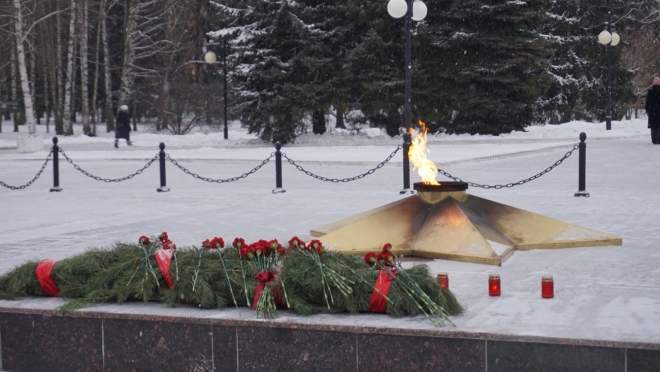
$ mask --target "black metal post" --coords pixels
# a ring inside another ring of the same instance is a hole
[[[58,138],[53,136],[52,142],[53,140],[53,145],[52,149],[53,153],[53,186],[50,190],[50,192],[60,192],[63,190],[59,184],[59,148],[57,144],[58,142]]]
[[[169,192],[170,190],[166,185],[166,172],[165,163],[166,155],[164,151],[165,147],[165,144],[161,142],[159,146],[160,150],[159,154],[160,170],[160,187],[156,190],[159,192]]]
[[[278,193],[283,193],[287,191],[282,188],[282,162],[281,145],[278,141],[275,145],[276,150],[275,154],[276,178],[276,188],[271,191],[275,194]]]
[[[224,39],[223,48],[223,61],[224,83],[224,139],[227,140],[228,138],[228,113],[227,108],[228,104],[227,81],[227,54],[228,50],[227,45],[228,44],[226,39]]]
[[[407,0],[406,2],[408,6],[407,12],[405,16],[405,86],[405,107],[404,111],[406,129],[412,126],[411,97],[411,47],[410,32],[412,20],[412,12],[413,0]]]
[[[579,151],[579,190],[573,195],[576,197],[588,197],[591,195],[586,192],[586,145],[585,141],[587,137],[585,132],[581,132],[579,138],[580,138]]]
[[[607,89],[607,104],[606,125],[606,130],[611,130],[611,70],[611,52],[612,42],[607,44],[608,64]],[[612,35],[611,26],[611,12],[608,12],[608,16],[607,31]]]
[[[409,151],[411,144],[412,137],[408,132],[403,135],[403,184],[404,184],[403,188],[400,192],[401,195],[409,194],[413,194],[414,192],[410,187],[410,170]]]

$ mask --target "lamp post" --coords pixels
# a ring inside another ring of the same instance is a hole
[[[606,130],[611,130],[611,61],[611,47],[616,45],[620,42],[620,38],[617,33],[612,31],[611,20],[611,12],[608,12],[608,19],[607,23],[606,30],[602,31],[598,36],[598,41],[602,44],[607,46],[608,64],[607,89],[607,103],[606,126]]]
[[[228,118],[227,107],[228,103],[227,82],[227,65],[226,61],[227,51],[227,43],[224,39],[222,43],[207,43],[204,45],[221,45],[222,49],[222,53],[223,61],[222,60],[224,83],[224,140],[228,139],[228,124],[227,122]],[[215,53],[211,51],[205,52],[205,61],[209,64],[215,64],[217,60],[217,57]]]
[[[407,128],[412,127],[411,98],[411,47],[410,38],[411,20],[421,21],[427,16],[427,6],[420,0],[389,0],[387,7],[388,13],[394,18],[400,18],[405,16],[404,22],[405,34],[405,106],[404,110],[405,122]]]

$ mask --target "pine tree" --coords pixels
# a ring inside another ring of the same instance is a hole
[[[232,44],[233,48],[240,51],[240,56],[231,63],[236,66],[231,73],[234,86],[234,93],[239,103],[233,107],[238,110],[238,115],[251,133],[257,133],[264,140],[268,141],[286,143],[293,140],[304,124],[305,106],[299,84],[301,76],[297,72],[303,68],[297,56],[303,47],[301,33],[302,23],[295,14],[297,3],[290,1],[251,0],[235,4],[231,3],[219,4],[219,9],[225,18],[223,30],[209,33],[213,37],[233,37]]]
[[[550,78],[540,98],[538,107],[540,120],[554,124],[564,123],[573,120],[581,102],[580,91],[585,82],[585,70],[590,64],[588,60],[578,54],[578,47],[581,43],[594,41],[593,35],[584,35],[580,26],[580,17],[578,13],[578,3],[574,0],[552,0],[549,12],[549,21],[542,27],[542,35],[552,46],[554,50],[547,73]]]
[[[429,12],[430,17],[420,31],[430,44],[420,63],[419,75],[424,77],[423,84],[415,85],[414,91],[421,85],[423,91],[436,93],[425,97],[415,96],[415,100],[428,110],[433,107],[433,99],[444,103],[438,108],[442,111],[436,115],[437,120],[448,117],[451,109],[452,120],[437,123],[450,133],[497,134],[523,129],[534,121],[534,109],[540,90],[544,83],[542,73],[547,67],[548,44],[541,36],[537,28],[546,21],[546,1],[454,0],[429,4],[429,9],[436,6],[441,11]]]

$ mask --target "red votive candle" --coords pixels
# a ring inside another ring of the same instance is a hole
[[[548,275],[542,277],[542,298],[553,298],[554,296],[554,286],[553,277]]]
[[[501,294],[501,286],[500,275],[498,274],[490,274],[489,277],[489,295],[492,296],[500,296]]]
[[[448,274],[445,272],[438,272],[437,275],[437,281],[439,285],[443,288],[448,289],[449,285],[448,284]]]

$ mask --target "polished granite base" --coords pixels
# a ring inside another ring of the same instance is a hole
[[[0,306],[1,371],[101,371],[108,372],[131,371],[361,371],[458,371],[462,372],[535,371],[574,371],[627,372],[660,371],[660,344],[552,338],[533,336],[519,336],[455,331],[450,327],[424,330],[353,325],[320,324],[246,319],[108,312],[92,308],[77,311],[65,316],[57,316],[54,310]],[[389,317],[383,316],[384,325]]]

